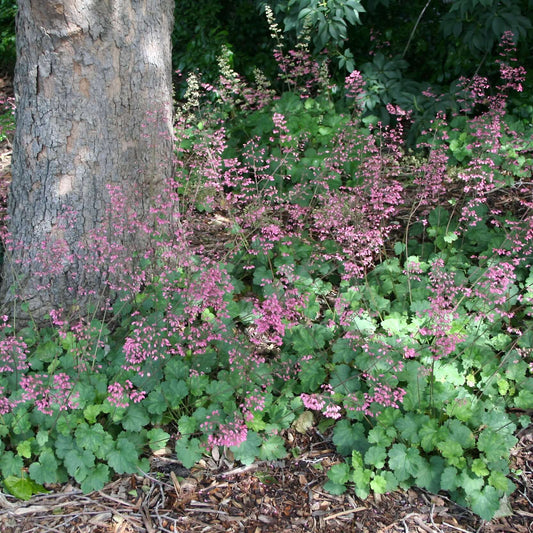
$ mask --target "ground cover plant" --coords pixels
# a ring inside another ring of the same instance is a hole
[[[95,269],[102,257],[112,256],[117,269],[107,299],[95,296],[93,314],[81,320],[74,310],[52,309],[49,328],[19,323],[6,312],[0,327],[0,470],[4,488],[22,499],[72,477],[86,493],[103,487],[114,475],[149,470],[149,453],[169,447],[188,468],[215,447],[225,447],[243,464],[301,453],[284,440],[284,430],[315,431],[331,439],[343,460],[330,469],[326,489],[338,493],[352,488],[359,497],[414,486],[444,492],[489,521],[513,488],[510,454],[517,429],[528,426],[533,405],[532,258],[532,121],[506,115],[508,95],[520,90],[525,74],[513,59],[513,35],[505,34],[501,46],[499,86],[492,87],[480,76],[462,82],[455,96],[456,110],[434,116],[411,150],[406,145],[411,112],[389,104],[390,125],[364,121],[365,83],[356,69],[339,88],[329,79],[327,60],[319,62],[310,55],[305,39],[295,50],[285,51],[280,33],[271,19],[283,91],[275,94],[260,71],[250,84],[233,71],[226,52],[219,56],[220,82],[212,87],[193,74],[188,79],[186,100],[176,113],[176,171],[148,220],[140,220],[126,206],[122,190],[108,190],[114,201],[113,231],[145,232],[147,245],[143,257],[132,257],[126,248],[110,249],[105,228],[98,228],[79,253],[92,254]],[[71,262],[59,239],[42,245],[42,287],[54,282],[56,254]]]

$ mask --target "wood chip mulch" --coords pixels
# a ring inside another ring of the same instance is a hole
[[[72,485],[49,487],[52,492],[35,496],[27,502],[19,501],[9,495],[0,493],[0,532],[5,533],[77,532],[82,533],[173,533],[228,532],[259,533],[281,532],[304,533],[326,532],[402,533],[531,533],[533,529],[533,427],[521,435],[519,444],[513,452],[513,466],[523,473],[514,480],[518,487],[507,503],[508,514],[487,524],[469,511],[453,503],[444,495],[433,495],[422,490],[412,489],[360,500],[350,491],[340,496],[331,495],[323,490],[327,469],[339,460],[330,443],[314,430],[301,435],[290,429],[285,435],[294,457],[272,462],[257,462],[247,466],[236,465],[229,450],[214,448],[212,456],[202,461],[198,467],[188,470],[170,455],[154,456],[150,473],[120,477],[99,491],[86,495]]]

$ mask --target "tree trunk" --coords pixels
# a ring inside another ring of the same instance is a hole
[[[9,211],[8,235],[3,273],[2,294],[7,313],[42,321],[53,308],[84,313],[91,302],[97,302],[122,282],[135,254],[141,252],[146,240],[140,228],[147,219],[152,201],[160,192],[172,169],[172,113],[171,40],[173,0],[20,0],[17,21],[17,61],[14,80],[17,105]]]

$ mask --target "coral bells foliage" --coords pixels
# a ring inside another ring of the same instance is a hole
[[[281,298],[275,293],[267,296],[261,301],[254,302],[254,312],[257,317],[254,322],[255,327],[252,335],[250,339],[255,344],[261,344],[266,343],[281,346],[286,329],[297,324],[302,317],[301,310],[305,304],[298,291],[294,289],[285,289]]]
[[[446,128],[446,118],[444,113],[439,112],[435,118],[431,120],[429,129],[422,134],[428,137],[429,142],[422,142],[418,144],[418,149],[429,149],[429,154],[426,160],[418,167],[417,172],[413,181],[417,186],[418,200],[420,206],[426,206],[433,207],[439,204],[441,200],[445,195],[452,182],[447,170],[449,158],[447,142],[449,138]],[[429,210],[423,209],[426,214]]]
[[[54,235],[25,256],[36,262],[39,290],[60,284],[90,299],[84,316],[74,316],[59,304],[50,310],[50,327],[18,329],[6,316],[0,321],[0,416],[6,443],[0,443],[2,477],[18,476],[25,465],[36,483],[57,482],[71,476],[87,491],[100,489],[113,473],[146,471],[142,451],[161,449],[173,441],[179,461],[190,467],[214,447],[230,447],[237,461],[280,459],[286,454],[282,434],[293,422],[315,419],[350,463],[331,470],[329,490],[341,492],[350,478],[360,496],[416,484],[432,491],[445,490],[480,513],[495,512],[502,494],[510,492],[506,459],[514,442],[512,432],[523,420],[504,411],[524,413],[533,403],[531,347],[533,224],[529,159],[515,157],[529,141],[509,127],[506,115],[510,92],[521,90],[524,73],[512,59],[512,38],[505,34],[500,65],[502,81],[495,94],[481,76],[460,82],[455,113],[442,112],[426,125],[413,156],[405,145],[413,114],[395,105],[387,105],[391,125],[367,124],[362,116],[366,94],[364,75],[354,70],[334,92],[325,64],[310,56],[305,42],[293,51],[283,50],[281,33],[267,7],[285,92],[277,96],[259,72],[253,85],[230,69],[228,50],[220,55],[221,83],[207,87],[198,76],[190,76],[186,100],[176,115],[175,172],[143,216],[132,209],[143,193],[112,186],[107,190],[112,206],[105,221],[78,243],[66,243],[61,230],[73,222],[72,213],[62,213]],[[100,281],[101,292],[88,292],[82,282]],[[87,266],[75,281],[71,267],[79,261]],[[18,244],[4,240],[7,253]]]
[[[429,348],[435,360],[452,354],[456,351],[457,345],[465,336],[451,332],[453,321],[459,318],[456,308],[457,297],[461,292],[461,286],[456,284],[453,274],[446,271],[444,261],[437,258],[432,264],[429,276],[431,294],[428,298],[430,305],[424,314],[428,319],[428,325],[419,329],[420,335],[428,339]]]
[[[458,175],[464,183],[463,188],[468,199],[462,209],[464,223],[475,225],[479,220],[477,205],[489,205],[494,214],[498,215],[499,211],[492,206],[489,197],[506,184],[506,177],[500,172],[499,163],[504,147],[504,143],[509,143],[505,150],[514,148],[519,152],[522,143],[508,127],[505,122],[507,102],[511,91],[521,92],[525,74],[523,67],[513,65],[516,60],[513,56],[515,49],[512,33],[506,32],[500,44],[500,58],[499,62],[501,82],[496,88],[496,93],[492,94],[491,87],[487,79],[477,75],[472,79],[463,79],[459,85],[459,94],[458,103],[460,107],[459,116],[467,116],[473,113],[478,107],[486,110],[474,116],[464,124],[469,134],[470,143],[466,147],[470,155],[468,165]]]

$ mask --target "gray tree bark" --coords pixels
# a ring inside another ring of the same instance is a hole
[[[141,253],[146,241],[139,224],[148,222],[150,206],[161,190],[172,169],[172,116],[171,37],[174,0],[20,0],[17,21],[17,61],[14,81],[17,107],[10,196],[8,202],[9,224],[1,294],[7,312],[42,322],[52,308],[84,313],[84,308],[121,283],[135,253]],[[110,187],[122,192],[122,207],[116,205],[118,193],[110,194]]]

